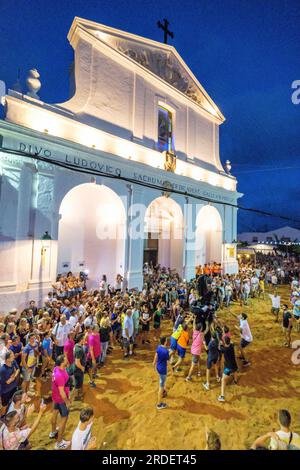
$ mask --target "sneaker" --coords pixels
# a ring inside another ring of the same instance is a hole
[[[89,384],[92,388],[96,388],[96,386],[95,382],[90,382]]]
[[[250,366],[251,363],[248,361],[243,361],[243,366],[246,367]]]
[[[62,441],[58,443],[58,441],[55,445],[55,449],[57,450],[61,450],[66,449],[70,446],[71,442],[69,441],[62,440]]]
[[[167,396],[167,391],[164,390],[163,393],[163,398],[166,398]]]
[[[225,402],[225,397],[221,395],[218,397],[218,401],[221,402]]]
[[[221,382],[221,378],[218,376],[216,379],[219,384]]]
[[[203,387],[208,391],[210,390],[210,385],[207,383],[203,383]]]
[[[189,382],[193,380],[192,379],[190,376],[187,376],[185,380],[185,381]]]
[[[132,356],[133,355],[133,351],[129,351],[129,355]]]
[[[50,432],[49,437],[49,439],[53,439],[57,438],[58,434],[58,430],[57,430],[53,432]]]
[[[167,407],[166,403],[161,403],[156,406],[156,407],[158,410],[165,409]]]

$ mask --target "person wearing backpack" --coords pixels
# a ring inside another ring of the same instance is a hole
[[[38,361],[39,353],[39,344],[36,338],[35,332],[28,335],[28,341],[22,352],[22,357],[21,362],[23,379],[22,388],[26,396],[27,396],[29,389],[30,382],[34,377],[35,369],[37,365]]]
[[[278,440],[272,439],[271,437],[270,445],[270,449],[275,450],[300,450],[300,438],[299,434],[291,431],[291,416],[288,410],[280,409],[278,414],[278,418],[280,426],[280,430],[275,432],[278,436]]]

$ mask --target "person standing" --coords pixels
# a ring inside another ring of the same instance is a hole
[[[278,296],[276,290],[275,291],[273,296],[273,294],[269,294],[270,300],[271,298],[272,304],[271,313],[275,315],[275,322],[279,323],[278,322],[279,320],[280,302],[280,296]]]
[[[42,342],[42,348],[41,346],[42,352],[42,363],[41,376],[42,380],[46,380],[46,373],[51,363],[52,356],[53,350],[53,340],[52,342],[50,331],[47,331],[44,335]]]
[[[22,385],[23,390],[27,397],[27,395],[29,390],[30,382],[33,380],[36,366],[38,362],[39,352],[39,345],[35,333],[30,333],[28,336],[28,342],[24,348],[22,352],[22,357],[21,361],[22,371],[23,380]]]
[[[77,341],[74,350],[74,361],[75,359],[74,368],[75,395],[74,400],[81,401],[83,397],[83,389],[84,375],[86,364],[86,353],[84,348],[85,340],[85,335],[82,333],[77,336]]]
[[[123,325],[122,334],[123,339],[124,357],[125,359],[129,355],[131,356],[133,353],[133,341],[134,325],[132,315],[132,310],[128,309],[125,316]]]
[[[106,360],[107,352],[109,344],[110,334],[111,332],[110,321],[108,317],[103,317],[100,322],[100,327],[99,331],[100,335],[101,348],[100,365],[104,366]]]
[[[196,323],[196,317],[194,317],[193,324],[193,340],[191,348],[192,361],[188,375],[186,378],[186,381],[191,381],[193,372],[196,365],[198,370],[197,375],[199,377],[201,376],[200,369],[200,358],[202,350],[204,340],[204,336],[206,333],[209,326],[205,327],[206,323]]]
[[[289,348],[291,344],[291,334],[293,326],[293,317],[292,313],[288,310],[288,305],[284,304],[283,309],[283,313],[282,324],[283,330],[285,337],[285,342],[284,346]]]
[[[165,387],[167,376],[167,364],[170,358],[168,349],[167,348],[167,337],[160,337],[160,344],[157,348],[153,362],[153,365],[159,375],[159,382],[158,399],[156,407],[159,410],[166,408],[167,404],[163,402],[163,398],[167,397],[167,393]]]
[[[94,380],[97,376],[97,364],[99,363],[101,354],[101,346],[100,337],[98,329],[98,326],[93,325],[87,339],[88,350],[87,359],[87,369],[90,379],[90,386],[94,388],[96,387]]]
[[[234,315],[236,314],[231,314],[234,316],[239,320],[240,324],[235,328],[240,331],[241,339],[240,345],[239,348],[243,365],[244,366],[246,367],[250,365],[250,363],[247,359],[245,354],[245,350],[250,344],[253,340],[253,338],[247,318],[248,318],[247,313],[243,313],[239,316]]]
[[[14,358],[14,354],[12,351],[8,351],[5,356],[5,361],[0,370],[0,391],[1,399],[0,408],[6,408],[15,392],[16,392],[18,387],[20,370],[17,363]]]
[[[231,341],[230,336],[225,336],[223,345],[220,346],[220,350],[224,357],[224,367],[223,374],[221,382],[221,394],[218,398],[218,401],[223,402],[225,401],[225,388],[231,376],[233,376],[234,383],[237,384],[237,372],[238,368],[236,360],[235,353],[234,345]]]
[[[141,321],[142,327],[142,344],[146,343],[150,343],[149,337],[150,327],[151,315],[149,309],[149,307],[145,304],[142,309]]]
[[[218,364],[220,355],[219,351],[219,347],[217,333],[214,331],[211,336],[211,338],[207,346],[206,342],[204,342],[205,347],[208,353],[207,360],[206,377],[206,381],[207,382],[203,383],[203,387],[208,391],[210,390],[210,373],[212,366],[213,368],[214,365],[217,382],[220,382],[221,380],[219,376],[219,368]]]
[[[64,352],[64,345],[68,338],[68,335],[71,330],[71,325],[67,322],[66,315],[62,314],[64,315],[61,315],[60,321],[55,325],[52,331],[52,334],[54,342],[54,351],[55,357],[62,355]]]
[[[66,370],[66,360],[63,354],[56,358],[56,365],[53,371],[52,380],[52,391],[53,411],[51,423],[52,430],[49,436],[50,439],[58,438],[55,446],[55,450],[66,449],[70,446],[70,441],[65,441],[63,438],[64,433],[69,414],[70,400],[70,392],[68,384],[69,380],[69,376]],[[58,431],[56,427],[58,414],[60,414],[61,419]]]

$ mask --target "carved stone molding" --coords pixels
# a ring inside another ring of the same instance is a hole
[[[115,45],[118,50],[152,72],[197,103],[197,104],[202,105],[204,101],[204,97],[203,96],[195,84],[185,71],[183,67],[172,53],[165,53],[152,48],[136,46],[125,41],[117,41]]]

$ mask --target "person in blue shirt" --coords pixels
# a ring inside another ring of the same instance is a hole
[[[10,347],[9,348],[14,354],[14,358],[20,368],[21,362],[22,350],[23,346],[20,340],[20,337],[16,335],[12,337],[12,343]]]
[[[50,331],[49,331],[44,334],[41,350],[42,352],[42,362],[41,377],[43,381],[46,380],[46,372],[51,363],[51,361],[53,350],[53,340],[52,342]]]
[[[166,408],[167,404],[162,401],[167,395],[167,393],[165,389],[165,385],[167,377],[167,364],[170,358],[169,353],[167,346],[167,337],[160,337],[160,344],[157,348],[155,356],[153,361],[153,365],[159,375],[159,386],[157,408],[159,410]]]
[[[5,356],[5,362],[0,369],[0,393],[1,399],[0,408],[5,407],[8,405],[12,397],[17,390],[19,382],[19,378],[20,370],[14,358],[14,354],[12,351],[8,351]]]

